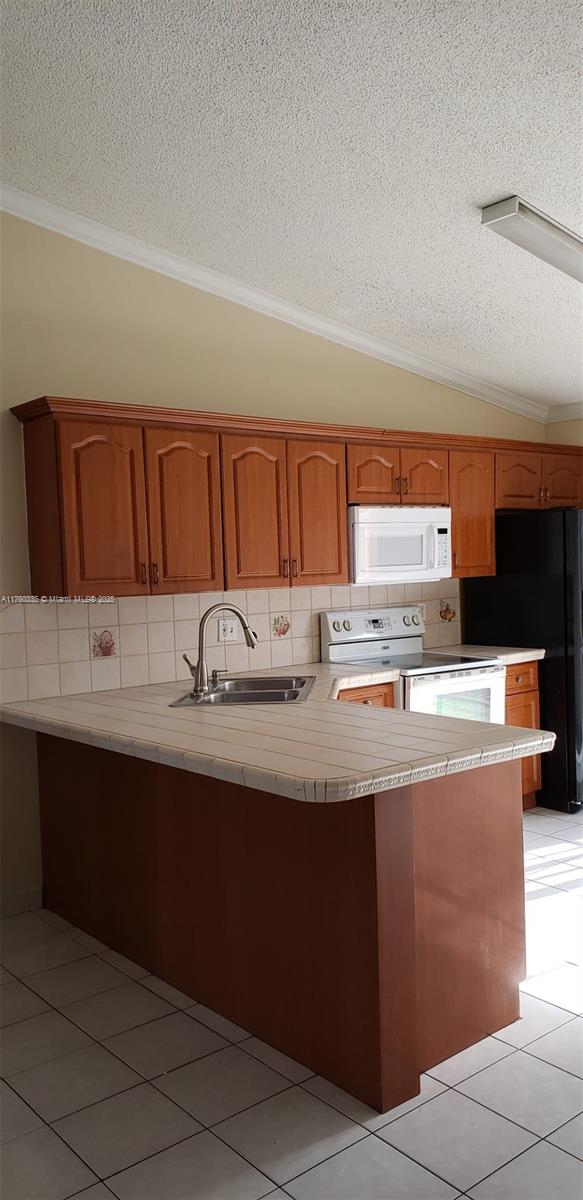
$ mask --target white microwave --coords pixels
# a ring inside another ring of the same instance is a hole
[[[450,507],[349,506],[351,566],[351,580],[356,584],[369,585],[438,580],[451,577],[452,571],[451,536],[451,511]]]

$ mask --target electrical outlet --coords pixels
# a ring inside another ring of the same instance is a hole
[[[235,642],[237,639],[237,622],[234,620],[226,618],[218,619],[218,642]]]
[[[420,610],[422,619],[425,623],[426,617],[426,605],[423,601],[422,602],[418,604],[418,606]]]

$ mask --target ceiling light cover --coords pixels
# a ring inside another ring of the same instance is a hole
[[[512,196],[502,201],[482,208],[482,223],[505,238],[579,281],[583,283],[583,240],[579,236],[553,220],[517,196]]]

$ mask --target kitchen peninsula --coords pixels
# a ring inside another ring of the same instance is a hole
[[[45,905],[382,1112],[417,1094],[420,1072],[518,1018],[518,984],[525,972],[520,758],[552,749],[554,734],[336,702],[340,688],[370,682],[370,670],[321,666],[307,702],[297,705],[243,705],[224,709],[168,707],[185,690],[182,682],[4,705],[0,719],[38,732]],[[376,671],[373,678],[390,682],[398,673]]]

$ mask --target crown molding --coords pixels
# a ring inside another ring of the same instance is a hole
[[[547,423],[583,419],[583,402],[554,406],[550,406],[547,418]]]
[[[537,422],[545,423],[549,416],[549,406],[504,390],[384,340],[348,327],[227,276],[114,230],[8,185],[0,187],[0,208],[11,214],[107,253],[174,279],[186,285],[218,296],[363,354],[457,390]]]

